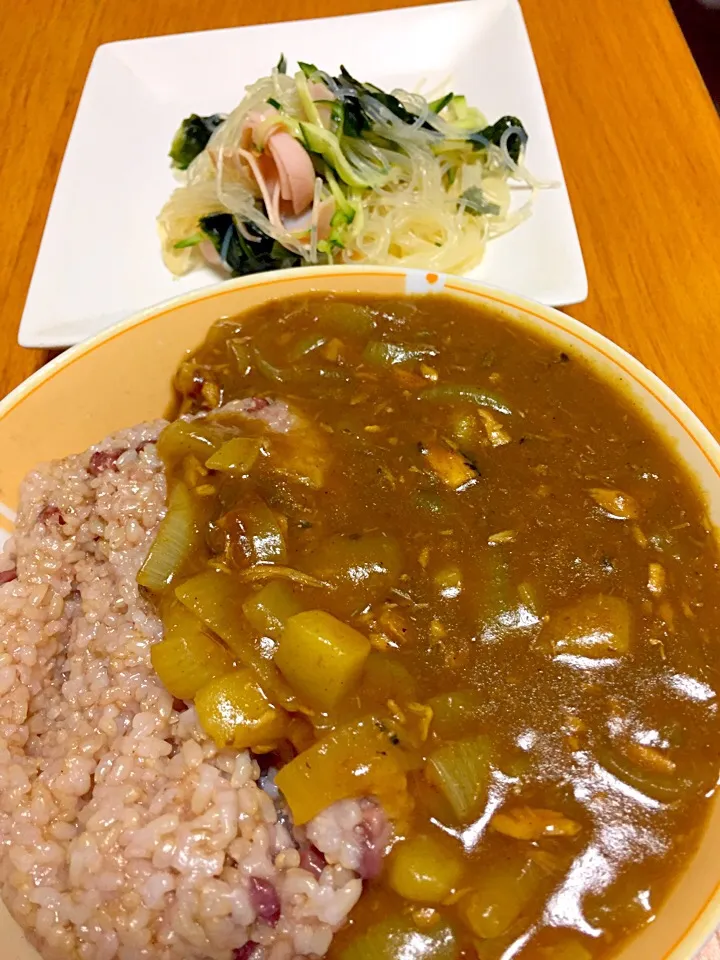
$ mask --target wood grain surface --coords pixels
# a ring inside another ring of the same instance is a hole
[[[720,434],[720,382],[716,364],[720,314],[720,123],[666,0],[522,0],[564,165],[586,259],[590,286],[589,300],[569,311],[634,353],[684,398],[716,434]],[[0,22],[0,190],[3,215],[0,272],[0,394],[4,394],[47,360],[46,352],[24,350],[16,344],[17,328],[58,169],[90,62],[97,44],[132,37],[378,9],[383,0],[276,0],[273,4],[215,0],[9,0]],[[720,947],[714,942],[705,950],[705,960],[720,960]]]
[[[587,262],[590,287],[589,300],[569,312],[626,347],[669,383],[697,412],[715,433],[720,433],[720,390],[713,361],[720,314],[720,122],[666,0],[522,0],[556,133]],[[276,0],[273,4],[215,0],[8,0],[7,14],[0,18],[0,193],[4,215],[0,259],[0,393],[4,394],[47,360],[47,353],[17,347],[16,332],[57,173],[92,54],[99,43],[141,36],[380,8],[383,0]]]

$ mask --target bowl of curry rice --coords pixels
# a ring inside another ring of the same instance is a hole
[[[562,313],[466,281],[379,267],[280,271],[272,279],[249,277],[154,308],[60,357],[0,405],[0,522],[6,534],[0,574],[0,926],[14,960],[607,960],[691,959],[718,921],[720,815],[716,803],[720,734],[717,697],[719,446],[664,384],[618,347]]]

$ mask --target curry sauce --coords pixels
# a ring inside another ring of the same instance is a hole
[[[627,937],[652,920],[700,835],[718,775],[718,675],[713,648],[717,627],[717,550],[698,495],[670,451],[626,399],[599,380],[585,362],[501,318],[450,298],[330,299],[281,300],[214,324],[204,344],[178,369],[175,417],[158,444],[169,471],[169,513],[139,579],[155,594],[166,626],[166,639],[153,650],[153,663],[171,692],[196,706],[205,730],[220,743],[276,757],[278,784],[298,825],[345,795],[375,796],[394,822],[393,850],[329,949],[336,960],[430,958],[595,960],[612,956]]]

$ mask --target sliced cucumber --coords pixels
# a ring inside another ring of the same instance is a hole
[[[343,152],[338,138],[332,133],[317,125],[301,122],[300,130],[306,146],[309,151],[320,155],[335,171],[342,181],[350,186],[360,188],[366,188],[374,186],[382,182],[380,178],[374,177],[364,178],[349,162]]]

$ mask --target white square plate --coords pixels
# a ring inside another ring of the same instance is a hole
[[[155,219],[175,184],[167,155],[171,139],[181,120],[190,113],[229,112],[242,99],[245,85],[266,74],[284,52],[292,70],[297,59],[315,63],[332,73],[343,63],[353,75],[385,88],[448,85],[493,119],[509,113],[521,118],[529,133],[527,165],[537,177],[561,184],[539,193],[531,219],[492,243],[473,277],[555,306],[584,300],[588,281],[552,129],[529,39],[517,0],[463,0],[451,3],[351,16],[264,25],[118,42],[99,47],[93,60],[57,182],[20,327],[19,340],[23,346],[51,347],[71,345],[148,305],[218,281],[209,267],[176,280],[163,267]]]

